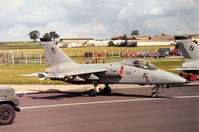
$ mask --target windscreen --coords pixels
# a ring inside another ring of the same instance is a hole
[[[139,59],[129,59],[131,60],[127,60],[123,61],[124,66],[125,65],[132,66],[139,68],[151,70],[157,70],[157,67],[156,67],[149,62],[145,60]]]

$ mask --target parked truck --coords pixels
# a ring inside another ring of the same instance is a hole
[[[21,110],[18,107],[19,103],[19,99],[15,94],[15,90],[11,88],[1,87],[0,88],[0,125],[12,124],[15,118],[15,111],[19,112]]]

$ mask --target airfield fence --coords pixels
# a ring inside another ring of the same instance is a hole
[[[44,55],[44,52],[40,52],[40,51],[37,52],[33,51],[35,52],[17,51],[1,51],[0,54],[0,64],[47,64],[47,61]],[[83,55],[88,52],[86,50],[82,52],[79,51],[75,53],[72,51],[67,52],[66,50],[66,52],[69,56],[70,57],[82,58],[86,57]],[[109,56],[118,56],[118,58],[121,54],[119,50],[118,53],[118,54],[111,52]],[[92,53],[96,53],[98,52],[93,52],[89,51]]]
[[[10,51],[6,51],[4,52],[0,52],[0,63],[9,64],[35,64],[33,63],[40,64],[46,64],[47,62],[44,56],[44,53],[42,52],[22,52]]]
[[[47,60],[45,58],[43,49],[33,50],[25,49],[23,50],[20,49],[16,50],[12,50],[14,51],[8,50],[0,51],[0,64],[40,64],[47,64]],[[131,51],[142,52],[157,52],[159,48],[160,47],[148,47],[144,48],[136,47],[132,48],[132,47],[127,48],[109,47],[87,47],[85,48],[63,48],[63,50],[69,57],[81,59],[82,58],[84,58],[85,53],[88,52],[93,52],[91,53],[98,52],[98,53],[103,52],[108,53],[108,56],[111,57],[119,57],[124,53]],[[82,61],[84,61],[83,59]]]

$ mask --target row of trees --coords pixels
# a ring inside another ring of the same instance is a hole
[[[52,39],[55,41],[55,39],[60,37],[59,34],[58,34],[54,31],[50,31],[52,32],[46,33],[43,35],[43,38],[47,38]],[[39,40],[40,34],[38,30],[33,30],[35,31],[31,31],[29,34],[30,39],[33,39],[35,42],[38,38]]]
[[[122,40],[126,40],[118,45],[115,45],[111,40],[108,45],[108,46],[112,46],[123,47],[137,47],[137,42],[130,42],[126,41],[129,40],[127,38],[127,34],[125,34],[122,36]],[[139,31],[137,30],[132,30],[131,35],[139,35]]]
[[[137,42],[133,42],[132,40],[132,42],[128,42],[126,39],[125,41],[119,44],[120,45],[115,45],[113,41],[109,41],[108,46],[121,47],[137,47]]]

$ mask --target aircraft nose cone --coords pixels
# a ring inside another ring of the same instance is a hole
[[[187,81],[186,79],[182,77],[172,73],[169,73],[167,74],[169,78],[168,81],[173,84],[183,84],[188,83],[188,79]]]
[[[179,76],[176,76],[176,83],[181,84],[189,83],[191,81],[186,80],[186,79]]]

